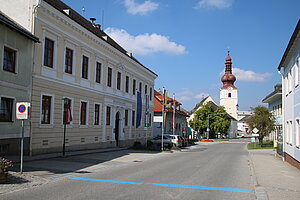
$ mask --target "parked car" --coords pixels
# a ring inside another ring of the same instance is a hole
[[[177,147],[181,147],[182,145],[182,140],[181,136],[177,135],[169,135],[171,138],[171,140],[173,144],[173,146]]]
[[[163,143],[164,147],[169,148],[171,148],[173,145],[171,137],[168,135],[164,135],[163,138]],[[162,141],[162,137],[161,136],[158,136],[154,137],[151,141],[152,143],[157,145],[160,146],[161,146]]]

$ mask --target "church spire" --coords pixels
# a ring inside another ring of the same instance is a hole
[[[222,76],[221,81],[223,82],[223,86],[222,89],[224,89],[230,87],[237,89],[236,88],[234,85],[235,80],[236,82],[236,78],[232,73],[232,64],[231,60],[232,60],[230,56],[230,51],[228,48],[228,55],[226,59],[225,66],[225,74]]]

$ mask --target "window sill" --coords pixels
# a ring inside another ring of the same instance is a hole
[[[39,128],[45,128],[45,129],[49,128],[53,128],[55,126],[52,124],[41,124],[40,123]]]
[[[12,75],[17,75],[17,73],[12,71],[10,71],[3,69],[3,71]]]
[[[73,128],[73,124],[68,124],[67,123],[66,128]],[[61,128],[64,128],[64,124],[63,125],[62,123]]]
[[[0,121],[0,124],[3,125],[10,125],[14,123],[14,121]]]
[[[102,128],[102,125],[93,125],[93,128]]]
[[[300,146],[296,146],[297,149],[300,149]]]
[[[88,128],[88,125],[79,125],[79,128]]]
[[[294,87],[297,88],[298,88],[299,84],[298,84]]]

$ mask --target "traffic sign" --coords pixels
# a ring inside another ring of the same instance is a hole
[[[16,118],[19,119],[28,119],[28,107],[30,107],[30,103],[28,102],[18,102],[20,103],[16,103]]]
[[[252,131],[256,134],[260,131],[256,128],[255,127]]]

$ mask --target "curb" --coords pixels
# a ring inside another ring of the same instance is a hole
[[[125,150],[131,148],[129,147],[121,147],[117,148],[106,148],[102,149],[86,150],[76,151],[66,152],[65,157],[71,156],[82,155],[97,153],[104,153],[109,152],[120,151]],[[51,158],[55,158],[62,157],[62,154],[60,153],[53,153],[51,154],[45,154],[33,156],[24,156],[24,162],[28,162],[32,161],[49,159]],[[19,157],[17,158],[16,156],[14,159],[10,159],[9,156],[5,158],[7,158],[15,163],[20,163]]]

